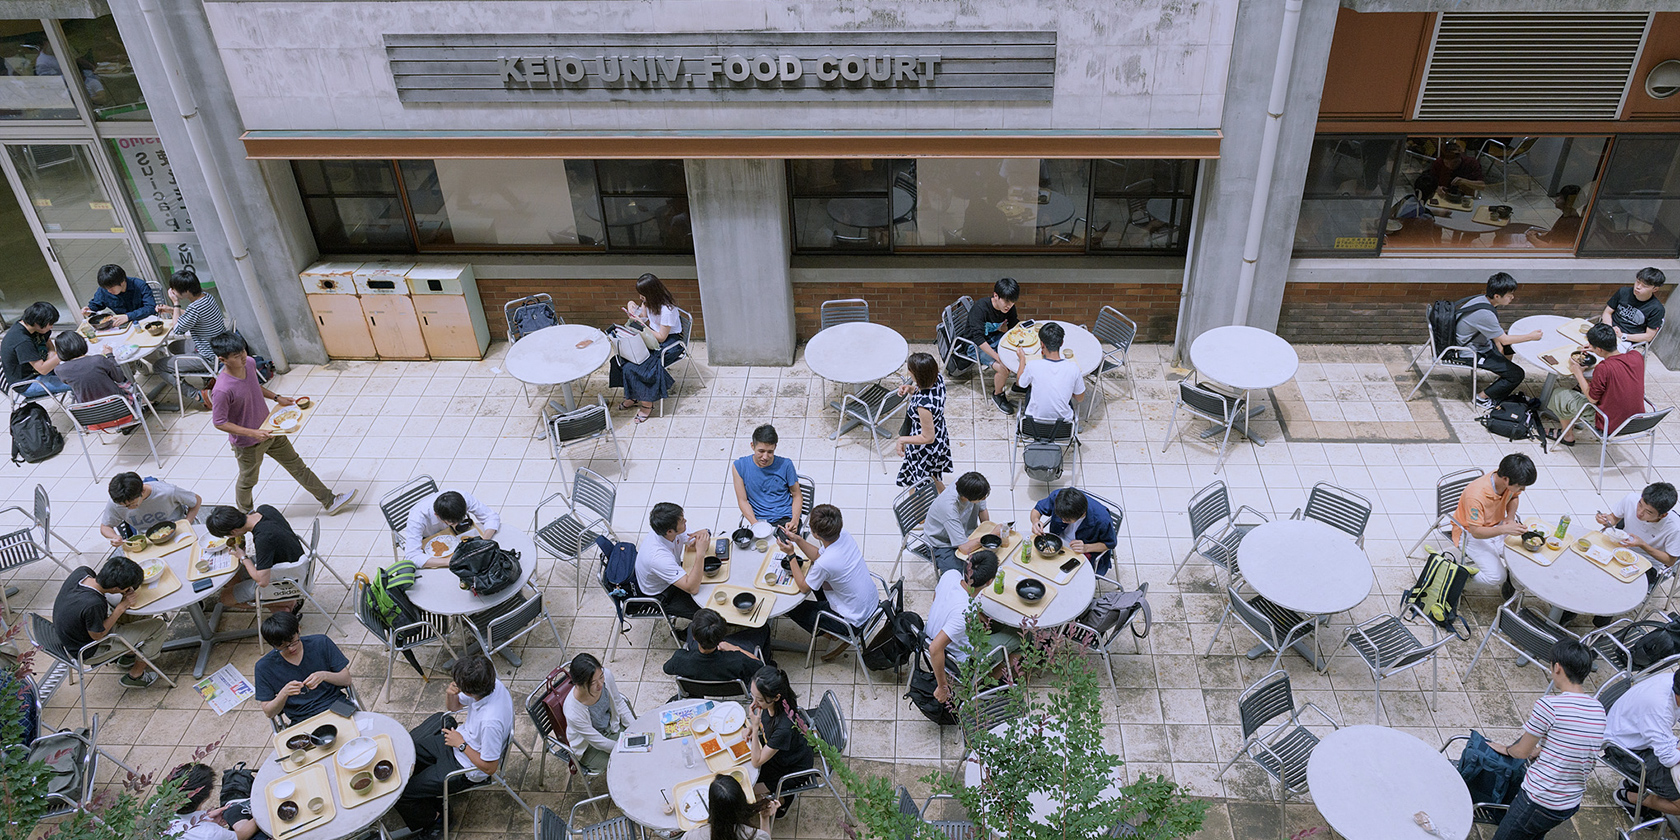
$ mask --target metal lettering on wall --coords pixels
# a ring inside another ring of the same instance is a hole
[[[388,34],[383,37],[400,101],[412,103],[479,102],[526,103],[582,101],[1050,101],[1055,75],[1056,36],[1055,32],[957,32],[707,33],[522,35],[518,34]]]

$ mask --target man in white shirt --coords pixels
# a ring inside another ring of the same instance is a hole
[[[475,524],[486,539],[493,539],[501,524],[499,515],[479,502],[475,497],[461,491],[449,490],[418,502],[410,509],[402,537],[405,557],[423,568],[447,567],[452,556],[451,551],[440,555],[427,548],[427,538],[440,532],[461,534],[471,530]]]
[[[1674,509],[1680,496],[1673,484],[1658,481],[1639,491],[1631,491],[1614,503],[1609,513],[1597,512],[1596,521],[1604,529],[1621,529],[1621,544],[1650,557],[1653,567],[1646,572],[1648,588],[1654,588],[1659,579],[1673,573],[1676,561],[1680,556],[1680,515]],[[1593,618],[1594,627],[1605,627],[1614,620],[1613,615]]]
[[[1077,364],[1062,357],[1060,352],[1065,338],[1064,330],[1058,323],[1051,322],[1041,325],[1038,333],[1042,357],[1028,362],[1022,349],[1016,346],[1017,363],[1016,367],[1017,385],[1031,390],[1025,410],[1025,415],[1042,423],[1051,424],[1059,421],[1073,423],[1076,417],[1073,404],[1084,399],[1084,388],[1083,376]]]
[[[669,616],[690,619],[699,608],[694,598],[702,583],[703,563],[697,562],[685,571],[680,560],[686,544],[697,540],[702,547],[710,541],[710,530],[703,529],[690,533],[686,532],[687,521],[682,508],[674,503],[662,502],[655,505],[649,515],[650,531],[644,535],[638,545],[635,566],[637,584],[642,594],[660,600]]]
[[[939,494],[929,508],[923,526],[923,537],[930,548],[939,575],[949,570],[963,570],[965,562],[957,557],[957,553],[970,554],[980,548],[979,537],[969,536],[982,521],[991,524],[993,532],[1001,536],[1004,528],[999,524],[991,523],[985,500],[989,497],[990,484],[982,474],[971,471],[960,476],[955,483]]]
[[[945,703],[951,702],[952,696],[947,658],[959,663],[966,660],[971,652],[967,626],[969,612],[980,609],[977,600],[981,587],[990,586],[999,572],[999,560],[995,552],[982,548],[968,557],[966,573],[960,570],[945,571],[940,577],[925,627],[929,640],[929,656],[936,680],[935,699]],[[1013,633],[991,632],[987,643],[990,650],[1002,645],[1013,659],[1021,641]]]
[[[880,597],[860,548],[853,537],[844,530],[842,512],[833,505],[824,504],[814,507],[809,524],[821,548],[784,528],[777,531],[778,541],[783,551],[791,555],[796,547],[809,561],[790,563],[790,572],[800,592],[812,595],[787,614],[793,621],[814,635],[820,619],[824,628],[837,633],[861,633],[865,623],[878,605]],[[829,661],[848,650],[849,644],[841,643],[825,653],[824,660]],[[833,618],[821,615],[826,611],[838,616],[848,627],[836,627]]]
[[[1646,795],[1640,806],[1667,815],[1680,815],[1680,781],[1675,778],[1676,768],[1680,766],[1680,742],[1674,730],[1680,703],[1680,671],[1672,675],[1660,674],[1639,681],[1617,700],[1609,711],[1605,732],[1606,739],[1634,753],[1645,765]],[[1618,754],[1606,752],[1606,761],[1625,772],[1637,775],[1641,769],[1637,766],[1629,766]],[[1624,809],[1632,810],[1633,804],[1625,787],[1614,796]]]
[[[471,771],[465,776],[449,780],[450,794],[481,784],[497,772],[514,726],[514,702],[506,686],[497,678],[493,663],[481,653],[472,653],[457,660],[452,671],[453,682],[446,688],[444,699],[449,713],[465,710],[466,722],[459,722],[452,714],[435,713],[411,732],[417,755],[413,772],[395,807],[415,839],[428,840],[442,835],[440,813],[447,775],[463,768]]]

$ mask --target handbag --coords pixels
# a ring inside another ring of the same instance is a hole
[[[658,352],[661,348],[661,343],[654,330],[650,327],[636,320],[631,320],[624,325],[625,330],[638,332],[647,348],[651,351]]]
[[[625,362],[629,364],[640,364],[646,361],[651,354],[650,349],[641,334],[622,327],[613,327],[611,334],[613,343],[618,356]]]

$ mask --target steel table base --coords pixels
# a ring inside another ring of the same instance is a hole
[[[1248,421],[1263,414],[1266,409],[1266,404],[1250,407],[1246,418],[1241,418],[1240,430],[1247,439],[1259,446],[1265,446],[1266,440],[1253,434],[1249,429]],[[1222,433],[1226,426],[1216,424],[1201,433],[1200,438],[1207,439]],[[1245,402],[1247,399],[1247,392],[1245,391]]]
[[[194,678],[202,678],[207,667],[210,652],[216,643],[233,641],[253,637],[258,634],[258,628],[217,632],[215,628],[219,625],[224,607],[218,602],[210,617],[206,617],[201,603],[194,603],[187,609],[198,632],[198,636],[172,640],[162,646],[163,652],[188,649],[196,646],[199,651],[193,674]]]

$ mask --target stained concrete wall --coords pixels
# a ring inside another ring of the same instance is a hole
[[[790,262],[792,239],[785,161],[779,160],[686,160],[686,171],[700,293],[707,316],[707,356],[710,363],[726,365],[791,365],[795,352],[794,309]]]

